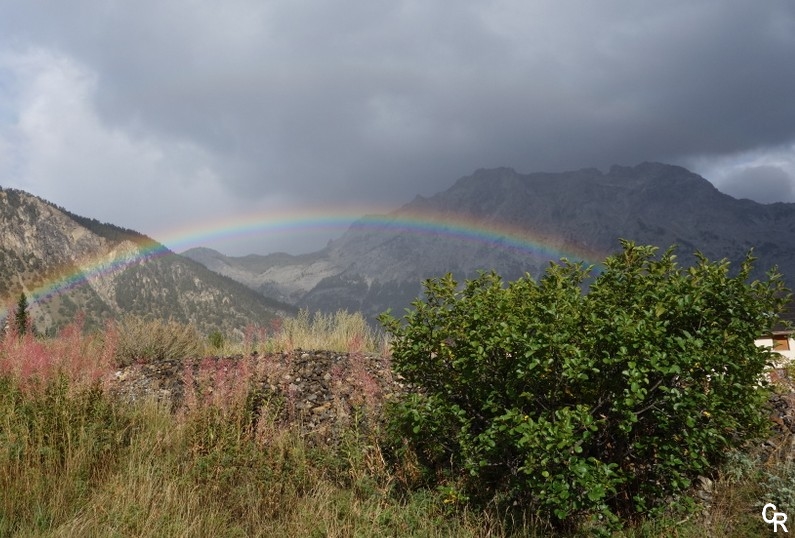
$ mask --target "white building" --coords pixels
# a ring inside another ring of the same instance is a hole
[[[784,362],[792,361],[795,357],[795,339],[792,331],[785,331],[774,331],[755,341],[758,346],[767,346],[782,356]]]

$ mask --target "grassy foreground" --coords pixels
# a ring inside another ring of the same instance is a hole
[[[132,322],[109,325],[103,333],[84,334],[76,323],[51,340],[10,334],[0,340],[0,536],[102,536],[547,536],[550,527],[515,508],[467,509],[442,492],[416,487],[410,461],[395,461],[384,454],[379,432],[351,429],[340,442],[330,446],[309,442],[298,427],[276,422],[266,406],[254,405],[243,371],[226,371],[237,383],[214,377],[217,397],[209,400],[187,394],[182,408],[174,410],[150,400],[128,402],[112,397],[106,384],[120,364],[184,353],[228,354],[272,351],[286,348],[355,350],[384,350],[386,345],[358,316],[341,313],[334,317],[304,315],[267,330],[251,330],[238,341],[201,338],[187,328],[159,331],[157,322]],[[795,468],[783,453],[764,463],[754,455],[738,454],[733,465],[708,487],[709,504],[679,502],[679,508],[632,526],[616,536],[759,536],[772,531],[761,519],[761,505],[770,500],[795,515],[795,492],[791,486]]]

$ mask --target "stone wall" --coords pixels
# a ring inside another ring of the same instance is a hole
[[[175,413],[207,401],[223,405],[243,393],[248,395],[257,412],[269,412],[279,423],[299,425],[305,432],[330,440],[355,422],[359,428],[371,428],[380,418],[380,411],[384,403],[407,388],[392,371],[388,358],[373,353],[346,353],[301,349],[288,352],[259,355],[176,360],[172,359],[132,365],[117,371],[109,382],[111,392],[129,401],[151,398],[167,403]]]

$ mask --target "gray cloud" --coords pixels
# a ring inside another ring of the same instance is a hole
[[[789,202],[795,201],[792,196],[795,192],[793,188],[793,178],[783,169],[773,166],[752,166],[733,172],[722,185],[724,192],[738,198],[748,198],[764,203],[768,203],[780,201]]]
[[[716,183],[766,200],[792,194],[795,109],[790,90],[795,86],[795,5],[785,0],[725,2],[522,2],[312,1],[308,2],[231,0],[223,3],[149,0],[113,3],[86,1],[0,3],[0,103],[0,184],[25,188],[89,216],[123,218],[121,224],[152,233],[211,211],[219,215],[320,203],[402,204],[417,194],[432,194],[479,167],[510,166],[522,171],[557,170],[655,160],[688,165]],[[281,247],[276,238],[260,237],[238,248],[263,251]],[[777,165],[782,174],[766,172],[742,175],[738,169]],[[301,246],[315,248],[328,237]]]

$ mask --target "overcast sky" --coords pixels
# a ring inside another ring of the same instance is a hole
[[[795,200],[795,3],[790,0],[641,1],[405,0],[72,0],[68,2],[0,0],[0,186],[21,188],[80,214],[141,231],[159,239],[202,222],[222,222],[237,215],[335,206],[398,207],[418,194],[432,195],[480,167],[510,166],[523,173],[635,164],[648,160],[684,165],[707,178],[726,193],[765,202]],[[295,253],[318,248],[342,230],[322,229],[312,236],[266,232],[232,243],[206,242],[230,254],[284,250]]]

